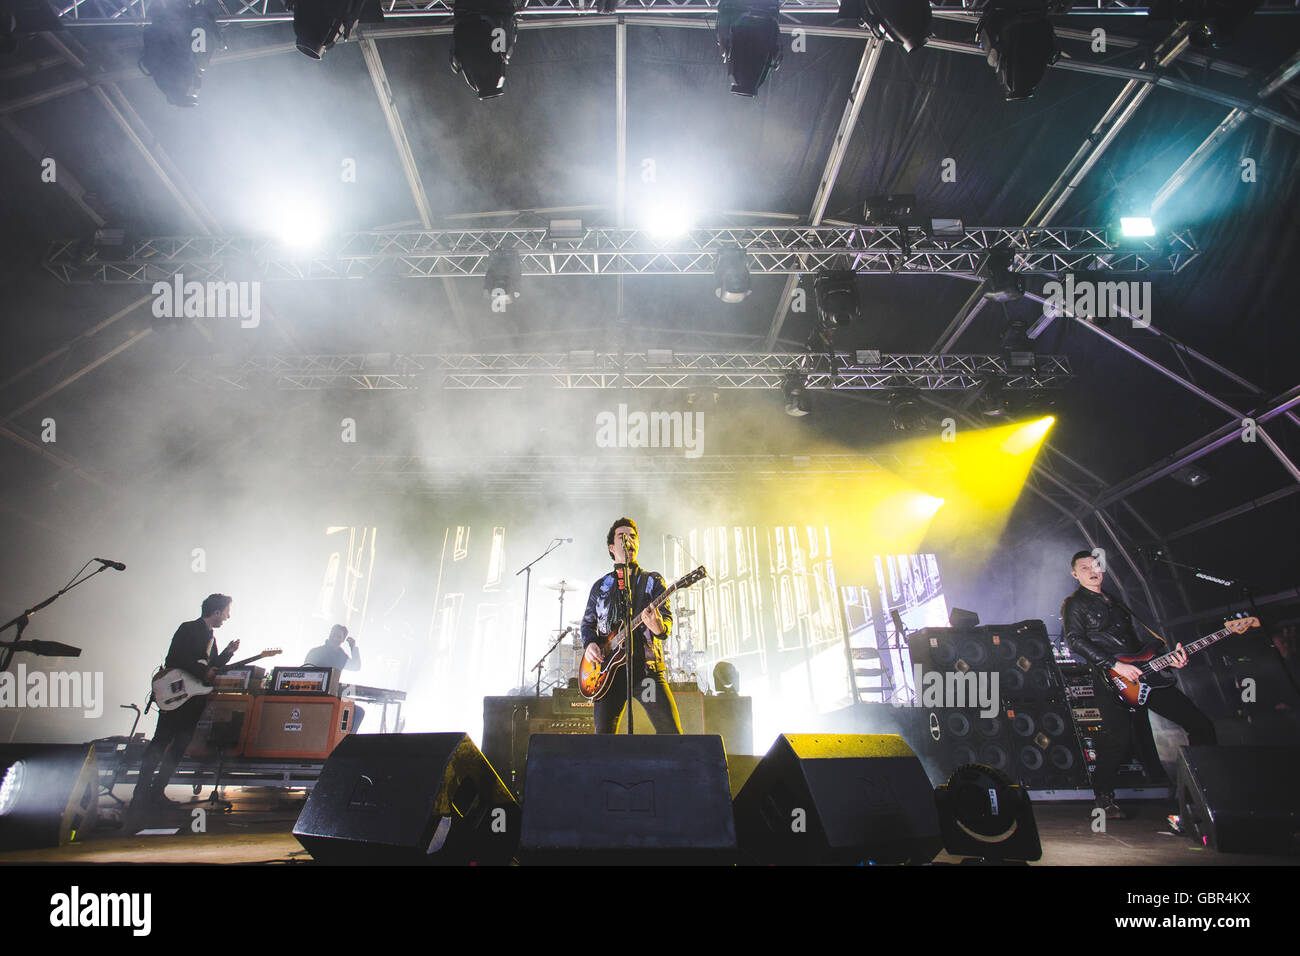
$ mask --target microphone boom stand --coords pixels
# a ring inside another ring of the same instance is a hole
[[[515,573],[515,577],[521,574],[525,574],[525,602],[523,622],[523,630],[521,638],[519,687],[523,688],[525,680],[526,649],[528,616],[530,596],[531,568],[564,543],[564,539],[555,537],[541,555]]]

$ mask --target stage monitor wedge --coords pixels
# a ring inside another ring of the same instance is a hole
[[[736,838],[722,737],[714,735],[535,735],[530,742],[527,764],[522,835],[518,856],[521,864],[687,865],[735,863]]]
[[[0,745],[0,849],[10,850],[54,847],[71,842],[95,827],[98,814],[98,759],[92,743],[69,745]]]
[[[737,834],[743,861],[761,864],[788,864],[925,863],[933,859],[942,845],[933,790],[919,759],[901,736],[856,734],[784,734],[777,739],[734,799]]]
[[[519,836],[519,809],[516,801],[470,738],[460,732],[423,734],[348,735],[331,754],[295,825],[293,835],[320,863],[356,865],[428,865],[509,864]]]

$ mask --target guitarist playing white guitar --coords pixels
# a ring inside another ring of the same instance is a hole
[[[145,751],[131,803],[133,809],[147,804],[157,807],[175,807],[176,803],[166,798],[165,788],[190,743],[206,703],[205,696],[194,696],[175,709],[161,710],[154,737]],[[210,594],[202,603],[200,618],[181,624],[173,636],[164,666],[167,670],[178,668],[207,684],[211,682],[217,669],[229,662],[240,644],[238,640],[233,641],[218,655],[214,632],[230,618],[232,598],[223,594]]]
[[[1156,779],[1163,776],[1151,730],[1147,707],[1184,728],[1192,746],[1216,744],[1214,723],[1181,692],[1170,676],[1153,677],[1154,646],[1167,650],[1158,637],[1139,638],[1127,607],[1101,589],[1105,571],[1091,551],[1079,551],[1071,559],[1071,574],[1081,585],[1062,603],[1063,634],[1071,650],[1091,663],[1097,677],[1094,704],[1101,712],[1102,730],[1096,739],[1097,761],[1092,780],[1096,805],[1104,810],[1109,819],[1125,819],[1127,815],[1115,804],[1114,785],[1118,768],[1132,757],[1135,743],[1143,765]],[[1163,675],[1187,666],[1189,656],[1181,643],[1160,657]],[[1130,689],[1132,700],[1118,696],[1121,685]],[[1194,642],[1193,651],[1208,641]],[[1131,686],[1140,680],[1143,686]]]

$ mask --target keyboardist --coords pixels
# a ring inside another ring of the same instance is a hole
[[[335,624],[331,629],[325,642],[309,651],[303,663],[307,666],[330,667],[340,671],[359,670],[362,666],[356,639],[350,635],[347,627],[341,624]],[[354,708],[353,732],[358,732],[365,714],[364,709],[357,704]],[[346,653],[342,647],[345,641],[348,646]]]

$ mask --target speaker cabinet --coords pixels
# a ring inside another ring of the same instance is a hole
[[[0,745],[0,849],[19,849],[53,847],[69,843],[95,827],[98,811],[98,761],[93,744],[67,745],[11,745]]]
[[[1008,775],[1030,789],[1085,789],[1089,787],[1088,765],[1077,735],[1069,705],[1061,701],[1023,701],[1006,709],[1005,718],[1008,727],[1013,767]]]
[[[228,756],[238,756],[243,754],[252,723],[252,714],[255,697],[248,694],[213,694],[209,698],[186,753],[190,757],[203,757],[216,754],[219,747]]]
[[[356,735],[346,737],[329,757],[293,829],[294,836],[320,863],[357,865],[506,864],[511,860],[519,835],[519,806],[469,737],[463,733]]]
[[[530,743],[519,859],[524,864],[727,864],[735,861],[736,839],[722,738],[714,735],[671,735],[592,736],[536,735]]]
[[[343,739],[350,735],[353,725],[354,701],[325,696],[267,696],[254,698],[253,725],[248,734],[245,750],[246,756],[256,758],[326,759]]]
[[[1300,854],[1300,748],[1253,746],[1234,747],[1192,746],[1181,748],[1177,766],[1177,790],[1182,821],[1210,847],[1224,853]]]
[[[888,863],[929,862],[942,846],[932,786],[917,756],[899,735],[849,735],[786,734],[779,737],[737,794],[734,804],[737,836],[743,857],[749,862],[765,864]]]
[[[922,712],[923,725],[914,743],[936,782],[943,782],[958,767],[972,763],[983,764],[1014,778],[1014,756],[1008,732],[1008,721],[1003,714],[983,718],[978,710],[962,708],[931,708]]]

